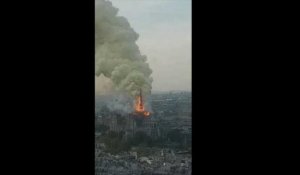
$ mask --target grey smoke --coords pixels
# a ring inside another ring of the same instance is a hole
[[[110,95],[114,93],[113,89],[113,85],[112,81],[108,78],[107,79],[104,75],[100,75],[100,76],[97,77],[96,75],[95,80],[95,95]]]
[[[96,98],[96,110],[98,113],[100,109],[104,106],[106,106],[109,110],[110,111],[116,112],[120,114],[128,114],[133,112],[133,107],[135,102],[129,97],[125,95],[118,93],[112,95],[98,96]],[[151,96],[148,96],[144,101],[145,108],[150,112],[152,113],[153,112],[151,106]]]
[[[142,55],[136,43],[139,36],[131,27],[128,21],[124,17],[118,16],[118,9],[112,6],[112,2],[105,0],[96,0],[95,35],[95,75],[98,76],[103,75],[111,80],[114,90],[126,94],[133,96],[139,95],[140,87],[144,95],[150,94],[152,87],[151,85],[153,81],[151,75],[152,71],[148,65],[146,56]]]
[[[124,114],[124,113],[128,113],[127,114],[132,112],[132,100],[128,99],[126,96],[118,95],[119,96],[114,96],[112,100],[107,103],[107,107],[112,111],[118,111]]]

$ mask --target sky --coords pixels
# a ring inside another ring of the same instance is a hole
[[[119,9],[119,16],[123,16],[128,19],[131,26],[139,35],[139,39],[137,40],[137,44],[140,48],[141,53],[147,56],[149,65],[153,71],[152,75],[153,79],[152,88],[153,91],[161,91],[180,90],[191,91],[191,0],[110,0],[115,7]]]

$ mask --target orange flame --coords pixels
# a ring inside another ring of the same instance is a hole
[[[136,100],[135,109],[137,112],[143,112],[144,110],[144,106],[141,99],[141,96],[137,96]]]
[[[149,116],[150,114],[150,112],[146,111],[145,110],[144,104],[143,103],[142,98],[140,95],[136,97],[135,110],[136,112],[141,113],[145,116]]]

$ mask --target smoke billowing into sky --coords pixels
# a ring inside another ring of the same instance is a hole
[[[112,6],[112,2],[105,0],[98,0],[96,4],[95,33],[95,48],[96,52],[95,59],[95,72],[96,76],[103,75],[111,80],[114,89],[133,96],[139,94],[141,88],[143,93],[148,94],[151,92],[151,87],[152,81],[151,75],[152,71],[146,61],[148,57],[142,55],[136,42],[139,36],[132,28],[126,18],[118,15],[118,9]]]
[[[151,88],[155,91],[184,90],[191,90],[191,0],[111,0],[113,7],[107,3],[103,7],[103,0],[96,0],[96,75],[104,74],[107,78],[101,76],[96,78],[96,93],[108,92],[111,85],[118,90],[123,90],[135,94],[138,86],[142,86],[145,91],[150,92]],[[99,7],[99,3],[102,3],[102,7]]]

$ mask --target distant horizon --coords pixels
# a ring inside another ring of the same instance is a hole
[[[178,93],[185,92],[192,93],[192,91],[190,90],[160,90],[162,91],[158,90],[153,90],[155,91],[151,91],[151,94],[155,94],[168,93]],[[95,96],[103,96],[116,95],[113,93],[109,93],[111,94],[95,94]]]
[[[191,90],[153,90],[152,93],[155,92],[191,92]]]

